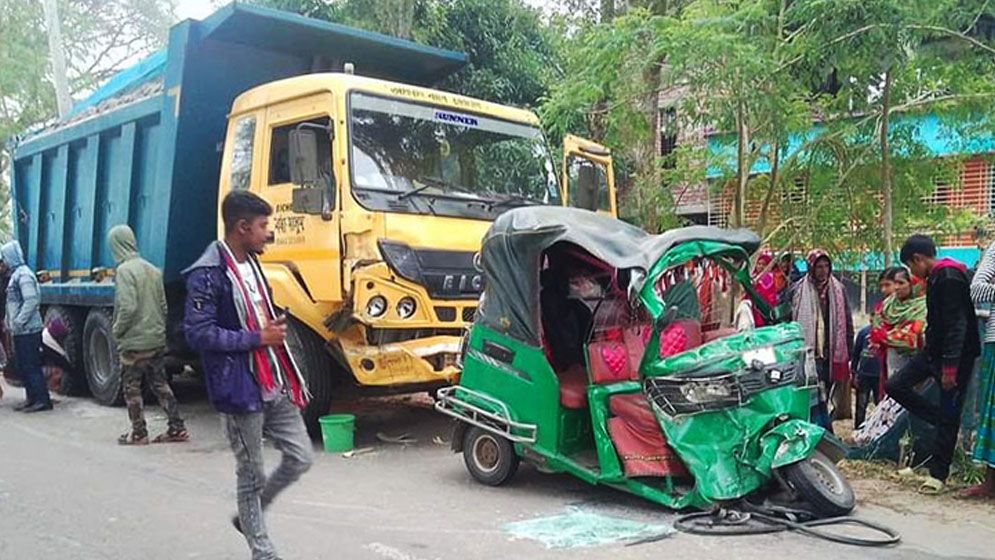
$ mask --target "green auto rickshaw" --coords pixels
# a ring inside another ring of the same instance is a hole
[[[674,509],[727,503],[770,489],[786,490],[824,516],[842,516],[854,508],[854,493],[834,462],[843,455],[809,419],[817,384],[815,365],[796,323],[773,324],[775,313],[751,290],[749,261],[761,242],[753,232],[694,226],[654,235],[611,217],[572,208],[529,207],[512,210],[498,218],[484,237],[480,261],[485,287],[476,319],[464,338],[460,384],[439,390],[436,409],[459,420],[452,443],[475,480],[497,486],[512,478],[522,458],[544,472],[565,472],[593,484],[606,484]],[[736,330],[737,310],[749,312],[748,299],[770,326]]]

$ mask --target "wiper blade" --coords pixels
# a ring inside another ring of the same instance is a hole
[[[508,197],[501,200],[494,201],[488,205],[488,209],[492,210],[496,208],[507,206],[536,206],[541,205],[541,203],[532,199],[519,195],[508,195]]]

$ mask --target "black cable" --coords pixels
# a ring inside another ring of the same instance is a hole
[[[821,519],[813,519],[811,513],[801,510],[794,510],[787,508],[771,508],[772,515],[764,512],[763,508],[747,505],[745,509],[753,510],[743,512],[731,509],[717,509],[712,511],[691,513],[678,517],[674,525],[677,530],[691,534],[715,536],[737,536],[769,534],[792,530],[829,541],[849,545],[868,547],[890,546],[899,543],[901,539],[897,532],[885,526],[850,516]],[[836,525],[856,525],[886,535],[878,539],[846,536],[817,528]],[[755,520],[760,524],[749,524]],[[706,518],[712,521],[702,523]],[[807,519],[801,521],[795,519]]]

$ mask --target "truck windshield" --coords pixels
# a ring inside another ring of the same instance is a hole
[[[350,126],[352,183],[357,199],[371,209],[435,214],[489,219],[511,207],[530,205],[560,205],[560,193],[556,175],[541,131],[536,127],[448,109],[354,92],[350,100]]]

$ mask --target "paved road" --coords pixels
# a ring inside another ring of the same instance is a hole
[[[320,454],[314,469],[275,505],[269,516],[270,530],[285,559],[334,559],[425,560],[531,558],[705,559],[848,558],[995,558],[995,515],[980,507],[972,515],[938,516],[930,503],[910,499],[911,505],[887,507],[862,504],[858,514],[899,528],[906,542],[896,549],[872,550],[840,546],[794,535],[725,539],[679,535],[657,542],[627,548],[619,543],[587,548],[548,549],[536,541],[511,538],[504,525],[575,510],[652,524],[671,523],[674,516],[616,491],[590,487],[569,477],[544,475],[524,466],[509,486],[497,490],[470,481],[460,459],[432,438],[449,439],[448,423],[435,415],[426,402],[415,399],[379,399],[350,408],[359,413],[358,446],[375,446],[375,452],[347,459],[337,455]],[[219,422],[196,392],[182,396],[194,441],[188,444],[124,448],[114,442],[126,424],[124,409],[103,408],[83,399],[65,399],[52,414],[27,416],[10,410],[20,397],[20,391],[11,388],[0,406],[0,560],[190,559],[247,559],[242,538],[227,525],[234,503],[233,461],[223,441]],[[405,447],[377,442],[376,432],[414,434],[419,443]],[[165,418],[153,410],[152,431],[162,428]]]

